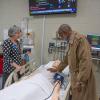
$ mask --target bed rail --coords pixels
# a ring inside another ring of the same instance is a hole
[[[34,60],[32,60],[26,64],[22,66],[21,71],[20,69],[19,73],[21,77],[29,75],[31,73],[37,68],[35,64]],[[4,84],[4,88],[10,85],[15,82],[19,81],[18,75],[18,71],[17,73],[16,68],[9,76],[7,80],[6,81],[5,86]]]

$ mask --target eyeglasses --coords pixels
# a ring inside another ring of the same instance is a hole
[[[56,35],[58,38],[63,38],[64,31],[63,33],[63,31],[59,31],[59,33],[57,30]]]

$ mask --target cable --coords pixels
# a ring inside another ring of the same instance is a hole
[[[52,92],[51,92],[50,96],[49,96],[46,98],[42,100],[48,100],[52,95],[54,91],[54,90],[58,83],[61,83],[58,81],[54,87]]]

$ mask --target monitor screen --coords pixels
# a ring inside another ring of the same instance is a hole
[[[50,14],[54,14],[69,13],[76,13],[77,11],[77,0],[29,0],[29,11],[30,15],[41,15]]]
[[[100,48],[100,36],[98,35],[87,35],[87,38],[91,46],[95,47]]]

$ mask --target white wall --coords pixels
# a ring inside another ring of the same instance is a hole
[[[0,0],[0,30],[1,28],[0,32],[2,35],[2,30],[6,28],[10,28],[9,27],[14,24],[19,24],[23,17],[28,16],[28,1],[26,0]]]
[[[60,15],[48,15],[46,16],[45,27],[45,42],[44,53],[44,63],[48,61],[47,57],[48,55],[47,50],[47,46],[50,39],[51,38],[55,36],[55,33],[60,24],[66,23],[72,26],[73,30],[75,30],[81,33],[93,33],[100,34],[100,4],[100,0],[78,0],[78,11],[76,16],[64,15],[66,14]],[[19,24],[23,17],[27,17],[29,16],[28,7],[28,0],[0,0],[0,32],[2,35],[2,29],[7,28],[14,24]],[[30,27],[34,30],[35,34],[36,52],[38,62],[40,63],[40,57],[41,41],[41,37],[43,21],[43,16],[36,16],[31,18],[34,18],[30,20]]]

